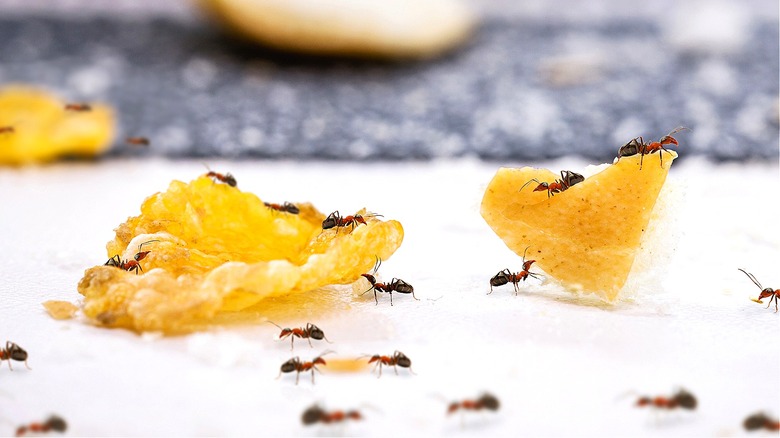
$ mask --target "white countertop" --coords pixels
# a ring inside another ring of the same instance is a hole
[[[520,263],[478,215],[482,192],[499,165],[468,160],[396,164],[207,161],[212,170],[233,172],[241,188],[271,201],[310,201],[322,211],[355,211],[363,207],[402,222],[407,236],[399,251],[382,265],[382,275],[401,277],[414,285],[419,302],[398,294],[392,308],[384,295],[377,307],[370,293],[354,300],[351,311],[312,322],[323,328],[334,345],[296,342],[295,354],[307,360],[329,348],[344,356],[402,351],[411,358],[416,375],[386,370],[380,380],[370,374],[333,374],[324,367],[314,386],[305,374],[297,387],[291,375],[276,380],[280,364],[292,356],[288,342],[274,342],[278,330],[270,324],[166,338],[92,327],[79,320],[55,321],[46,314],[41,303],[52,299],[79,301],[76,285],[86,268],[106,261],[105,245],[117,225],[137,213],[144,197],[166,188],[171,179],[189,180],[205,171],[201,161],[110,161],[0,170],[0,279],[0,341],[13,340],[29,352],[30,372],[17,362],[10,373],[5,362],[0,369],[0,435],[12,434],[16,426],[57,413],[69,421],[69,435],[498,435],[595,436],[742,435],[741,421],[759,409],[780,416],[780,344],[776,343],[780,314],[750,301],[759,291],[737,268],[751,272],[767,287],[780,287],[780,245],[778,163],[715,164],[688,158],[671,169],[665,230],[679,239],[676,245],[668,244],[646,272],[640,292],[612,307],[564,294],[551,285],[526,284],[516,297],[510,284],[487,295],[489,278],[500,270]],[[649,395],[669,395],[681,385],[699,397],[697,412],[656,415],[633,407],[628,391]],[[362,409],[365,421],[334,427],[303,427],[299,415],[315,401],[330,409]],[[446,400],[475,397],[484,389],[497,395],[503,405],[497,413],[446,417]],[[581,171],[585,163],[569,159],[533,165]]]

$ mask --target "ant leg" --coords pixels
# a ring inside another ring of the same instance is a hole
[[[378,301],[376,288],[374,288],[374,292],[375,300],[376,304],[374,305],[378,305]]]
[[[396,375],[398,375],[397,365],[394,365],[394,370]]]
[[[294,384],[298,385],[299,381],[300,371],[298,371],[300,370],[296,371],[296,383]]]
[[[390,290],[389,293],[391,302],[391,306],[393,306],[392,290]]]
[[[313,345],[312,345],[310,337],[308,337],[306,338],[311,348],[312,347],[313,349]]]
[[[294,347],[294,338],[295,338],[294,336],[290,336],[291,340],[291,351],[293,351]]]
[[[31,369],[28,364],[27,361],[27,360],[24,361],[25,366],[28,370],[32,370]]]

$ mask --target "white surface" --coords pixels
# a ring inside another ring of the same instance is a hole
[[[97,328],[76,321],[58,322],[47,316],[40,303],[50,299],[79,300],[75,287],[85,268],[106,261],[104,246],[119,223],[136,214],[147,195],[165,189],[171,179],[188,180],[205,172],[201,162],[121,161],[0,170],[0,279],[0,341],[13,340],[29,351],[31,372],[16,362],[14,371],[0,370],[0,435],[11,434],[17,425],[58,413],[69,421],[71,435],[500,435],[593,436],[742,435],[741,420],[758,409],[780,415],[780,344],[776,343],[780,315],[748,300],[759,291],[737,268],[744,267],[768,287],[780,287],[777,267],[780,244],[777,163],[715,165],[688,159],[674,165],[669,180],[671,209],[665,219],[680,239],[670,258],[659,258],[649,273],[656,279],[637,295],[611,308],[572,297],[547,285],[525,284],[517,297],[507,285],[486,296],[489,278],[504,267],[517,270],[520,260],[491,232],[478,213],[482,192],[499,165],[466,161],[451,161],[428,164],[240,163],[208,162],[213,170],[233,172],[241,188],[271,201],[310,201],[323,211],[353,212],[363,207],[401,221],[407,234],[400,250],[380,268],[385,278],[398,276],[413,284],[421,302],[399,294],[391,307],[387,296],[355,298],[354,310],[337,318],[315,320],[334,344],[296,343],[295,354],[308,359],[331,347],[340,356],[401,350],[411,358],[416,374],[386,372],[380,380],[369,374],[332,374],[325,366],[314,387],[306,374],[297,387],[289,375],[275,381],[280,364],[292,356],[288,342],[273,342],[277,329],[270,325],[163,338]],[[656,416],[632,406],[631,390],[648,395],[670,394],[679,385],[691,390],[701,402],[697,412]],[[302,427],[299,415],[316,400],[333,409],[362,408],[366,420],[337,428]],[[476,397],[483,389],[495,393],[503,403],[498,414],[445,417],[446,400]],[[583,170],[585,163],[569,160],[534,164],[555,169]]]

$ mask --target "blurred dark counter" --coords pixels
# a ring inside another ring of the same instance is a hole
[[[437,157],[470,156],[499,160],[536,160],[574,154],[597,160],[611,160],[619,146],[638,135],[656,138],[682,124],[692,130],[678,135],[684,155],[706,155],[718,160],[778,158],[778,110],[779,44],[777,19],[755,21],[739,51],[712,55],[683,49],[664,40],[664,30],[655,22],[628,19],[592,22],[585,20],[552,24],[538,20],[489,16],[468,45],[442,58],[424,62],[390,63],[302,58],[260,49],[233,41],[205,23],[161,18],[141,20],[31,18],[17,16],[0,18],[0,84],[20,82],[46,86],[74,102],[104,100],[118,108],[122,136],[148,136],[153,145],[146,151],[116,143],[112,155],[212,156],[347,159],[424,159]]]

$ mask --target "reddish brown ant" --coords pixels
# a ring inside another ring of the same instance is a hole
[[[135,146],[148,146],[150,145],[150,141],[148,138],[144,137],[128,137],[125,141],[127,144]]]
[[[358,214],[341,217],[339,211],[334,211],[326,217],[322,224],[323,231],[328,229],[344,227],[351,226],[353,230],[357,225],[362,224],[367,225],[365,218],[372,217],[384,217],[380,214],[370,214],[362,215]]]
[[[150,240],[138,245],[139,252],[136,253],[133,260],[124,260],[123,262],[118,254],[110,258],[103,266],[113,266],[130,272],[134,271],[138,275],[139,271],[144,272],[139,262],[144,259],[151,251],[140,251],[143,245],[154,242],[158,242],[158,240]]]
[[[751,431],[762,429],[765,429],[769,431],[780,431],[780,420],[771,418],[766,413],[761,412],[748,416],[743,422],[743,426],[746,430]]]
[[[205,176],[213,178],[216,180],[226,184],[232,187],[236,187],[237,183],[236,179],[229,173],[223,174],[212,171],[209,171]]]
[[[740,268],[737,268],[741,271],[747,275],[748,277],[761,291],[757,299],[751,299],[752,301],[763,304],[763,298],[770,298],[767,308],[771,306],[772,301],[774,300],[776,305],[776,314],[778,311],[778,301],[780,301],[780,289],[763,288],[759,281],[751,274]]]
[[[697,407],[697,400],[694,395],[684,389],[680,389],[672,397],[660,396],[653,397],[643,396],[636,400],[635,406],[640,407],[651,407],[659,409],[665,409],[670,410],[678,408],[693,410]]]
[[[320,372],[316,365],[326,365],[326,361],[321,357],[327,354],[332,353],[332,351],[326,351],[321,354],[310,361],[306,362],[301,361],[297,356],[290,359],[281,365],[280,369],[280,373],[277,379],[284,373],[296,372],[296,385],[298,385],[300,373],[303,372],[311,371],[312,377],[312,384],[314,384],[314,371]]]
[[[362,416],[360,412],[356,410],[344,411],[337,410],[328,412],[321,408],[319,405],[315,404],[304,411],[301,418],[303,424],[308,426],[319,422],[324,424],[339,423],[349,420],[362,420]]]
[[[24,362],[26,368],[31,369],[27,363],[28,353],[23,349],[16,344],[10,341],[7,341],[4,349],[0,349],[0,364],[3,360],[8,361],[9,370],[12,370],[11,361]]]
[[[45,422],[41,423],[34,422],[28,425],[18,427],[15,434],[18,437],[26,435],[28,432],[44,434],[52,431],[63,433],[67,430],[67,424],[65,420],[56,415],[51,415]]]
[[[640,171],[643,164],[643,157],[655,152],[659,152],[660,156],[661,166],[663,163],[663,151],[669,152],[664,146],[670,145],[678,146],[679,144],[673,135],[688,128],[680,126],[663,136],[656,142],[645,143],[642,136],[633,139],[623,146],[618,149],[618,160],[624,156],[630,156],[640,154]]]
[[[414,290],[412,285],[398,278],[394,278],[388,283],[377,282],[375,276],[371,274],[360,274],[371,284],[370,288],[361,294],[362,295],[372,290],[374,291],[376,306],[378,303],[377,292],[389,293],[390,295],[391,307],[393,304],[392,293],[395,292],[405,294],[411,294],[415,300],[419,300],[414,294]],[[373,271],[374,275],[381,265],[381,259],[378,258]]]
[[[566,190],[572,186],[585,180],[585,178],[580,174],[569,171],[560,171],[561,178],[551,183],[541,182],[537,179],[532,179],[522,186],[520,190],[532,182],[536,182],[538,185],[533,191],[548,191],[548,198],[556,193],[560,193]]]
[[[0,126],[0,134],[10,134],[15,133],[15,128],[12,126]]]
[[[324,340],[330,343],[330,342],[325,336],[324,332],[317,326],[311,323],[307,323],[305,327],[301,328],[284,328],[270,321],[267,321],[282,330],[279,335],[279,341],[289,337],[291,338],[291,350],[293,349],[294,339],[296,338],[307,339],[309,344],[312,348],[311,339],[320,340]]]
[[[72,103],[70,104],[66,104],[65,106],[65,110],[67,111],[82,112],[87,112],[92,110],[91,106],[87,104],[81,103]]]
[[[523,270],[517,273],[512,273],[508,268],[501,271],[489,280],[491,288],[489,294],[491,294],[493,286],[502,286],[510,282],[513,284],[516,295],[519,291],[518,285],[521,281],[525,281],[529,276],[538,279],[540,275],[530,272],[531,265],[537,261],[535,260],[530,260],[526,261],[525,258],[527,251],[530,247],[530,246],[525,249],[523,257]]]
[[[264,205],[269,208],[276,211],[289,213],[290,214],[299,214],[300,210],[296,205],[285,201],[282,205],[278,204],[265,202]]]
[[[483,393],[478,399],[474,400],[469,399],[450,403],[447,410],[447,414],[450,415],[460,410],[465,411],[479,411],[484,410],[497,411],[500,407],[500,402],[495,396],[489,393]]]
[[[378,355],[374,355],[369,359],[368,364],[376,363],[375,368],[373,369],[379,368],[378,379],[382,374],[382,366],[393,366],[396,375],[398,375],[397,367],[408,368],[411,374],[415,374],[411,368],[411,359],[401,352],[397,350],[395,350],[392,356]]]

